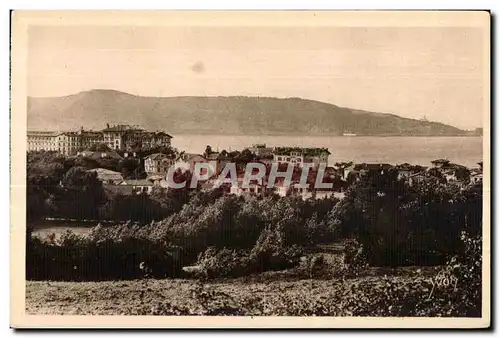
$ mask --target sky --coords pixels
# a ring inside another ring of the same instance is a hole
[[[312,26],[296,27],[140,26],[41,26],[31,25],[28,29],[28,95],[40,97],[51,96],[63,96],[93,89],[113,89],[143,96],[229,96],[234,95],[278,97],[298,97],[326,102],[345,107],[395,114],[411,118],[422,118],[445,123],[466,129],[482,127],[484,68],[483,30],[472,27],[344,27]]]

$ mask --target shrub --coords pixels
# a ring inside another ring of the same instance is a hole
[[[35,238],[27,241],[27,279],[58,280],[95,280],[130,279],[146,277],[144,269],[140,267],[141,263],[147,266],[149,272],[148,276],[157,277],[173,277],[181,275],[182,261],[182,253],[179,254],[176,250],[145,239],[128,237],[115,238],[111,237],[96,237],[94,232],[92,237],[86,238],[67,232],[62,235],[58,241],[58,245],[43,243]]]
[[[71,246],[83,245],[86,243],[86,239],[84,236],[75,234],[74,232],[70,230],[66,230],[66,231],[62,233],[59,237],[56,242],[60,245],[68,247]]]
[[[481,316],[482,292],[482,236],[478,235],[472,235],[464,231],[461,235],[461,239],[463,244],[463,249],[458,255],[452,256],[441,273],[442,284],[445,284],[445,279],[447,279],[449,284],[453,287],[453,291],[459,294],[461,298],[460,307],[456,310],[471,316]]]
[[[297,245],[286,246],[284,240],[283,241],[284,235],[279,228],[265,228],[262,232],[256,244],[252,249],[250,253],[250,259],[253,273],[254,272],[273,270],[282,270],[294,267],[299,264],[300,258],[303,254],[303,249]]]
[[[237,250],[224,248],[224,249],[217,251],[216,247],[211,247],[199,255],[197,264],[199,265],[205,277],[209,278],[218,277],[235,277],[247,275],[249,273],[250,263],[248,252]]]
[[[344,261],[345,267],[350,274],[356,275],[368,266],[366,254],[363,249],[363,247],[358,241],[354,240],[344,240]]]
[[[332,209],[333,226],[338,226],[340,234],[348,238],[355,238],[362,245],[368,261],[372,266],[388,266],[437,265],[444,264],[449,255],[457,254],[461,250],[460,231],[466,230],[472,233],[481,228],[481,211],[482,191],[479,187],[468,186],[461,189],[458,185],[442,184],[433,177],[428,177],[411,185],[404,180],[399,179],[397,170],[371,170],[349,188],[344,200]]]
[[[334,275],[334,270],[328,263],[325,258],[323,254],[313,254],[301,258],[299,264],[294,268],[294,272],[296,276],[303,278],[315,278],[330,277]]]

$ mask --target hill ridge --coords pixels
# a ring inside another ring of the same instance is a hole
[[[346,131],[362,136],[455,136],[464,135],[464,130],[438,122],[423,121],[401,117],[392,113],[382,113],[344,107],[311,99],[295,97],[282,98],[258,96],[173,96],[167,97],[141,96],[110,89],[92,89],[61,97],[27,97],[28,129],[49,130],[56,128],[60,130],[73,129],[81,126],[90,129],[102,129],[107,123],[116,124],[135,124],[151,130],[164,129],[170,133],[185,134],[189,133],[208,134],[295,135],[323,135],[340,136]]]

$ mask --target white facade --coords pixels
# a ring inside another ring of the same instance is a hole
[[[33,132],[28,131],[27,136],[27,151],[38,151],[42,150],[51,151],[57,151],[57,145],[56,138],[59,133],[53,132],[45,132],[31,131]]]
[[[125,180],[119,184],[122,185],[127,186],[131,188],[132,195],[133,194],[137,194],[144,193],[149,194],[152,192],[154,184],[151,180],[141,179],[143,180]]]
[[[170,158],[166,155],[161,153],[156,153],[158,154],[153,154],[146,157],[144,163],[145,171],[148,175],[152,175],[156,174],[161,175],[166,175],[170,167],[175,164],[175,160]]]
[[[250,151],[251,152],[258,157],[265,157],[272,156],[273,148],[265,146],[267,145],[265,144],[253,144],[252,147],[248,148]]]
[[[252,194],[261,194],[265,192],[266,188],[266,187],[261,185],[255,184],[249,184],[249,186],[247,187],[243,187],[235,185],[232,185],[230,189],[230,193],[235,195]]]
[[[305,163],[311,163],[313,168],[318,168],[322,164],[328,165],[329,152],[325,150],[321,151],[316,149],[309,149],[306,148],[302,149],[298,149],[287,152],[287,151],[275,151],[273,154],[273,162],[277,164],[290,164],[294,166],[303,167]]]

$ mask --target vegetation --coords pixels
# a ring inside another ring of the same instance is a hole
[[[363,246],[370,264],[399,266],[404,265],[434,265],[444,263],[448,256],[461,251],[460,234],[464,230],[474,236],[480,234],[482,226],[482,185],[470,186],[464,189],[454,185],[440,183],[438,179],[431,177],[410,186],[405,180],[398,180],[396,170],[373,170],[351,186],[343,200],[333,210],[334,216],[343,237],[355,237]]]
[[[339,278],[289,279],[286,274],[276,272],[260,275],[253,278],[243,277],[230,280],[221,279],[207,282],[176,279],[147,279],[128,281],[94,282],[27,282],[27,298],[26,309],[28,314],[117,315],[215,315],[270,316],[381,316],[404,317],[414,316],[429,317],[481,317],[481,298],[480,277],[481,255],[477,241],[471,240],[467,251],[471,256],[456,258],[444,267],[379,272],[375,275],[370,273],[352,277],[346,276]],[[472,271],[466,267],[475,267]],[[468,260],[475,261],[472,265]]]
[[[272,301],[225,286],[218,287],[196,286],[182,297],[184,302],[157,300],[153,308],[145,302],[123,311],[144,314],[281,314],[286,315],[479,316],[481,310],[482,184],[462,186],[451,184],[434,175],[423,176],[421,180],[411,183],[392,168],[372,169],[349,186],[342,201],[334,198],[304,200],[295,197],[226,195],[221,188],[207,192],[190,189],[155,189],[151,195],[119,196],[106,193],[94,173],[90,173],[81,164],[49,152],[41,152],[28,155],[28,218],[32,221],[48,215],[61,215],[69,218],[112,219],[123,223],[110,226],[97,225],[88,235],[63,234],[58,240],[53,236],[46,239],[27,236],[27,278],[33,280],[86,281],[141,279],[134,287],[150,283],[149,278],[198,278],[212,285],[222,278],[250,279],[273,274],[294,279],[293,292],[273,293]],[[382,268],[389,269],[389,277],[367,277],[366,272]],[[317,294],[299,280],[312,280],[326,289]],[[340,244],[340,249],[333,254],[324,248],[334,243]],[[197,266],[198,274],[188,274],[182,267]],[[178,171],[176,178],[190,180],[190,174]],[[429,265],[432,273],[425,275],[418,271]],[[278,290],[284,286],[276,283],[272,285]],[[410,265],[412,270],[400,270]]]
[[[139,221],[145,223],[155,220],[159,220],[178,210],[189,199],[187,189],[165,193],[156,193],[150,197],[143,195],[121,196],[105,190],[95,172],[88,172],[89,169],[101,168],[121,172],[124,179],[131,178],[137,179],[145,178],[144,168],[140,161],[134,158],[115,159],[111,158],[102,158],[95,160],[84,157],[64,157],[56,152],[46,151],[29,152],[27,156],[27,221],[33,221],[44,217],[63,218],[79,220],[96,220]],[[190,179],[189,174],[178,171],[173,177],[176,182]],[[155,149],[150,151],[159,151],[163,149]]]

